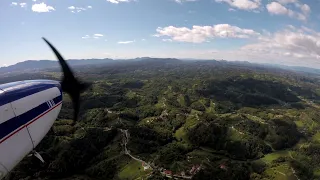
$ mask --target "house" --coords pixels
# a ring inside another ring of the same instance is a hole
[[[144,162],[142,162],[142,167],[143,165],[144,171],[145,171],[149,169],[150,169],[150,165]]]
[[[167,175],[171,176],[172,175],[172,171],[168,170],[166,170],[165,169],[164,174]]]
[[[193,166],[191,170],[188,172],[193,175],[197,173],[197,172],[201,170],[201,166],[200,165],[197,165]]]
[[[220,170],[221,169],[227,170],[227,166],[225,164],[221,164],[220,166]]]

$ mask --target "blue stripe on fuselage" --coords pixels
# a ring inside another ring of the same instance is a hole
[[[51,107],[48,106],[47,102],[46,102],[42,104],[25,113],[11,119],[1,124],[0,125],[0,140],[2,139],[13,132],[20,127],[27,124],[38,116],[40,115],[51,108]],[[62,102],[62,93],[61,95],[53,99],[53,100],[55,104],[60,104],[58,103]]]
[[[29,81],[22,81],[5,84],[0,85],[0,89],[6,92],[0,94],[0,106],[10,103],[17,100],[36,93],[53,87],[57,87],[60,91],[62,95],[61,88],[60,82],[48,80],[31,80]]]

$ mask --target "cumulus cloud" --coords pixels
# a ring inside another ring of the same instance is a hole
[[[221,3],[226,3],[235,8],[243,10],[251,11],[255,10],[257,12],[258,8],[259,9],[261,5],[261,0],[215,0],[216,2]]]
[[[84,11],[86,11],[88,9],[81,7],[80,7],[71,6],[67,8],[71,11],[70,12],[74,13],[78,13]],[[89,9],[93,8],[90,6],[92,8],[87,8]]]
[[[293,4],[302,11],[302,13],[306,15],[310,13],[311,11],[310,7],[308,6],[310,5],[304,4],[303,4],[297,0],[274,0],[276,1],[283,5]]]
[[[19,4],[16,2],[12,2],[11,5],[16,6]]]
[[[136,41],[119,41],[118,44],[127,44],[134,43]]]
[[[288,14],[288,9],[279,3],[277,2],[273,2],[269,4],[268,3],[266,7],[267,7],[268,12],[272,14],[281,15]]]
[[[123,2],[128,2],[137,1],[135,0],[106,0],[111,3],[116,4]]]
[[[261,56],[271,57],[278,56],[278,58],[285,58],[306,59],[310,61],[320,61],[320,32],[315,31],[309,28],[303,26],[300,28],[296,28],[292,26],[287,26],[289,27],[285,29],[272,34],[269,34],[259,37],[257,43],[247,45],[243,46],[240,50],[241,51],[249,52],[253,54],[261,54]]]
[[[55,8],[51,6],[49,6],[42,2],[43,3],[35,4],[32,6],[32,11],[35,12],[42,13],[46,12],[50,12],[55,11]]]
[[[183,58],[189,57],[201,59],[216,59],[237,60],[254,61],[252,62],[281,64],[315,67],[320,67],[320,32],[303,26],[301,27],[295,27],[290,25],[283,29],[273,33],[271,33],[265,30],[261,32],[261,34],[247,44],[236,49],[228,50],[218,50],[202,48],[203,49],[181,50],[175,50],[166,54],[167,57],[171,52],[172,57]]]
[[[154,35],[157,37],[170,37],[160,39],[166,42],[176,41],[183,42],[204,43],[213,38],[224,38],[233,37],[237,38],[239,36],[245,35],[245,37],[251,37],[250,42],[234,50],[221,50],[213,52],[207,49],[199,50],[196,52],[185,52],[181,54],[181,57],[195,57],[234,60],[249,60],[259,62],[296,65],[310,66],[315,65],[320,67],[320,32],[304,26],[297,27],[289,25],[282,29],[273,33],[263,29],[260,33],[252,30],[247,30],[228,25],[216,25],[214,26],[208,26],[188,28],[183,27],[179,28],[171,26],[164,28],[157,28],[158,34]],[[225,31],[229,33],[221,33],[225,36],[220,36],[220,33]]]
[[[92,6],[87,6],[88,9],[92,9]]]
[[[156,31],[159,33],[153,36],[158,37],[167,36],[174,41],[185,42],[196,43],[200,43],[204,42],[209,39],[216,38],[247,38],[259,35],[260,34],[251,29],[243,29],[236,26],[234,26],[227,24],[216,24],[218,25],[210,26],[194,26],[190,29],[186,27],[176,27],[172,26],[164,27],[165,28],[158,27]]]
[[[266,7],[269,13],[275,15],[286,15],[292,18],[293,18],[304,21],[307,20],[308,17],[311,11],[310,7],[306,4],[302,4],[296,0],[278,0],[278,2],[272,2],[266,5]],[[288,3],[289,4],[290,4],[292,3],[302,12],[295,11],[286,7]]]
[[[299,5],[301,9],[301,11],[305,14],[309,14],[311,11],[310,7],[306,4],[302,4],[304,5]]]

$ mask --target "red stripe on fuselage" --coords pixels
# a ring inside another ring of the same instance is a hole
[[[20,131],[24,128],[28,126],[45,115],[63,103],[61,102],[59,103],[50,109],[43,113],[39,115],[31,121],[27,123],[11,133],[11,134],[6,137],[0,141],[0,145],[2,143],[14,135]]]

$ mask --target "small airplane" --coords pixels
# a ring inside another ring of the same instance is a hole
[[[44,40],[54,52],[62,68],[63,74],[62,82],[50,80],[30,80],[14,82],[0,85],[0,180],[4,177],[26,156],[30,153],[44,162],[39,153],[34,150],[48,132],[57,118],[62,107],[63,93],[64,92],[68,93],[72,99],[74,110],[74,123],[77,119],[80,105],[80,94],[91,85],[78,81],[66,62],[53,45],[44,38]]]

